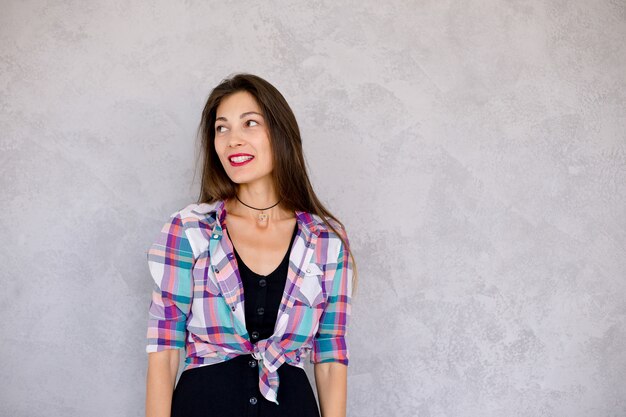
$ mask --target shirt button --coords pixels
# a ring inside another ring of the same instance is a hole
[[[265,287],[267,282],[266,283],[266,279],[260,279],[259,282],[259,286],[261,287]]]
[[[307,269],[306,272],[309,273],[311,272],[310,269]]]
[[[257,403],[257,398],[253,396],[253,398],[252,396],[249,400],[252,405],[258,404]]]
[[[300,361],[300,356],[296,356],[296,361],[300,362],[298,361]]]
[[[257,339],[259,337],[259,333],[258,331],[254,331],[251,333],[251,337],[254,339]]]
[[[219,273],[219,269],[218,268],[214,268],[215,273]]]
[[[256,360],[250,360],[249,362],[249,366],[252,368],[256,367]]]
[[[217,234],[215,234],[214,233],[213,238],[217,239],[219,235]]]
[[[259,307],[257,310],[257,314],[259,315],[263,315],[264,313],[264,309],[263,307]]]
[[[232,306],[231,308],[233,312],[234,311],[236,310],[236,306]]]

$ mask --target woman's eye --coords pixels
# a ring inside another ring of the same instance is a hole
[[[221,126],[218,126],[215,128],[216,132],[221,132],[221,131],[220,129],[225,126],[223,126],[219,125]]]
[[[254,120],[248,120],[247,123],[254,123],[258,125],[258,124],[259,123]]]

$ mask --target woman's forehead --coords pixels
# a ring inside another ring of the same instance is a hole
[[[250,93],[246,91],[239,91],[222,98],[217,108],[217,117],[223,116],[228,117],[225,113],[232,113],[254,111],[261,114],[263,113],[255,97]]]

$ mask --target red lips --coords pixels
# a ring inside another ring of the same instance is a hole
[[[249,154],[243,153],[238,153],[227,156],[231,165],[236,167],[238,166],[242,166],[246,164],[251,161],[254,157],[254,156]],[[250,159],[245,160],[241,162],[236,162],[231,159],[231,158],[236,157],[243,157],[241,156],[250,157]]]

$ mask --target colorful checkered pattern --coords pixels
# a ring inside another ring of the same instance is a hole
[[[348,365],[349,353],[346,337],[351,310],[352,268],[348,261],[348,252],[337,235],[323,223],[319,216],[301,211],[295,211],[298,227],[289,258],[288,275],[273,335],[252,345],[246,329],[243,286],[237,266],[232,243],[223,229],[226,212],[223,199],[212,203],[191,204],[171,215],[147,253],[149,267],[154,283],[149,311],[146,352],[154,352],[170,349],[186,349],[185,369],[219,363],[239,355],[251,353],[259,362],[259,388],[265,398],[278,404],[277,397],[279,382],[278,368],[285,363],[303,368],[308,353],[311,363],[338,362]],[[347,233],[338,224],[333,223],[348,243]]]

